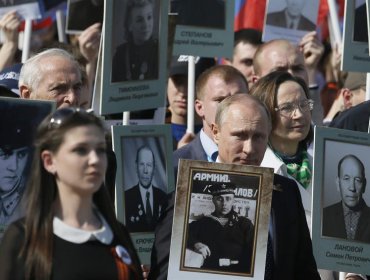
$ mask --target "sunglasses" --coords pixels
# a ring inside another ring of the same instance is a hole
[[[49,128],[56,127],[54,126],[59,126],[72,116],[76,114],[92,114],[93,112],[93,110],[89,109],[90,110],[86,110],[79,108],[71,107],[67,107],[65,108],[57,109],[52,115],[49,124]]]

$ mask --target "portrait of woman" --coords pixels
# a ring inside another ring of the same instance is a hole
[[[125,10],[126,12],[124,25],[125,41],[117,47],[114,53],[112,61],[112,72],[111,81],[114,82],[146,80],[153,80],[158,78],[158,41],[153,35],[156,13],[155,4],[154,0],[128,0]]]

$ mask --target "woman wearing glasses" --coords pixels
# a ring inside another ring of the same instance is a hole
[[[143,279],[138,259],[127,231],[117,221],[103,181],[107,165],[105,131],[102,123],[98,117],[77,109],[64,108],[58,110],[44,120],[39,126],[34,144],[35,150],[31,172],[26,192],[27,202],[25,218],[21,219],[10,225],[0,246],[0,279]]]
[[[310,226],[311,216],[311,206],[312,186],[311,182],[312,162],[312,157],[308,151],[313,139],[313,128],[311,122],[311,112],[313,108],[313,102],[309,97],[309,91],[303,79],[293,76],[287,72],[275,71],[259,79],[251,89],[251,94],[263,101],[271,114],[272,124],[272,130],[269,139],[269,144],[267,149],[261,166],[274,168],[274,172],[276,173],[296,180],[299,186],[308,224]]]

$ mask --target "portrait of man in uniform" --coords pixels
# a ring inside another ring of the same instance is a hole
[[[337,190],[340,194],[341,200],[333,204],[328,206],[323,209],[322,228],[322,235],[324,236],[370,243],[370,209],[363,198],[363,195],[366,190],[367,180],[365,174],[365,168],[363,162],[356,156],[352,154],[347,154],[338,161],[336,184]]]
[[[192,253],[193,251],[202,257],[199,265],[201,269],[226,272],[245,273],[250,273],[254,238],[254,226],[250,219],[237,213],[234,209],[235,197],[235,186],[233,183],[215,182],[208,187],[212,196],[213,210],[211,213],[203,216],[201,218],[191,222],[188,226],[187,250],[186,254],[197,256]]]
[[[316,29],[316,24],[302,14],[303,9],[308,2],[304,0],[285,0],[286,4],[285,8],[279,11],[268,13],[266,20],[266,24],[274,26],[297,30],[312,31]]]
[[[1,114],[0,123],[0,212],[0,240],[5,229],[10,223],[19,218],[24,214],[20,206],[23,195],[26,188],[27,178],[32,158],[32,145],[34,134],[38,125],[41,121],[51,110],[51,105],[49,104],[45,107],[31,104],[27,101],[19,102],[18,99],[0,99],[0,110]]]
[[[159,65],[158,29],[156,25],[159,18],[159,10],[156,6],[156,0],[129,0],[122,3],[124,14],[124,23],[122,35],[124,42],[118,45],[113,52],[112,65],[111,82],[135,81],[148,80],[154,80],[158,79]],[[121,10],[117,17],[122,17]],[[113,28],[120,28],[118,25]],[[114,23],[120,22],[114,20]]]
[[[156,161],[152,150],[148,145],[144,145],[139,147],[136,153],[135,165],[138,179],[138,183],[125,191],[126,226],[130,232],[148,232],[153,231],[161,213],[165,208],[167,199],[166,198],[166,193],[160,188],[153,184],[153,178],[156,166]]]

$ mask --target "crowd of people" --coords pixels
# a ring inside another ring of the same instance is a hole
[[[0,18],[0,28],[4,35],[0,53],[0,96],[23,99],[55,101],[57,109],[37,125],[14,124],[9,108],[1,107],[0,174],[0,225],[6,225],[6,232],[0,232],[0,279],[167,279],[175,199],[175,191],[166,195],[151,183],[156,163],[150,147],[143,146],[137,151],[136,160],[138,183],[125,194],[134,208],[127,216],[126,226],[117,221],[114,211],[114,183],[116,164],[109,134],[101,118],[88,110],[91,106],[101,34],[101,23],[94,23],[78,35],[71,35],[67,44],[56,43],[56,27],[49,27],[42,41],[32,45],[32,56],[22,64],[19,60],[18,31],[22,20],[14,10]],[[339,71],[340,52],[319,38],[316,31],[310,29],[297,45],[283,39],[262,42],[260,30],[244,29],[235,32],[234,51],[231,57],[196,59],[195,112],[195,135],[186,131],[187,101],[187,62],[184,56],[173,57],[168,69],[167,92],[167,123],[171,124],[174,147],[172,157],[176,177],[179,159],[270,167],[274,169],[274,188],[272,197],[266,260],[265,279],[315,279],[338,280],[338,272],[317,269],[311,242],[313,149],[314,125],[321,125],[367,132],[370,112],[368,103],[365,99],[366,74]],[[250,271],[251,251],[241,252],[230,248],[251,247],[254,226],[249,219],[240,216],[233,210],[234,186],[215,185],[210,188],[214,212],[189,224],[188,248],[202,256],[204,269],[219,270],[218,258],[220,254],[235,260],[236,271]],[[128,1],[129,16],[125,17],[127,42],[118,46],[113,56],[112,82],[158,79],[158,42],[153,33],[155,11],[152,0]],[[324,231],[333,237],[370,242],[366,220],[370,211],[363,197],[366,187],[365,165],[355,155],[347,155],[338,162],[337,186],[343,201],[324,208],[324,218],[341,225],[340,229],[328,223]],[[141,264],[130,237],[130,232],[156,231],[150,264]],[[366,275],[347,273],[347,280],[369,279]],[[213,234],[220,238],[208,238]]]

